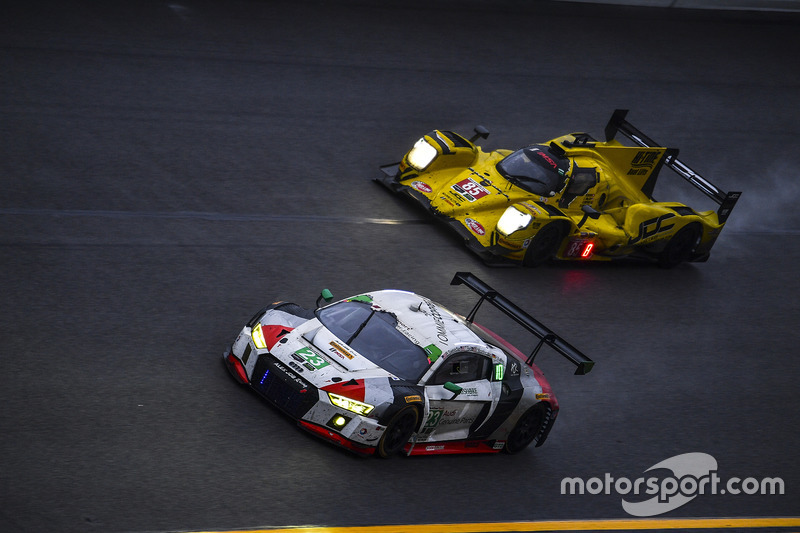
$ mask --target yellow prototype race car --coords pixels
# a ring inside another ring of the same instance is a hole
[[[578,261],[609,260],[627,257],[648,259],[666,268],[688,261],[705,261],[741,193],[722,191],[678,159],[678,149],[660,146],[626,120],[627,110],[617,109],[605,128],[605,141],[597,141],[586,133],[571,133],[541,144],[532,144],[515,151],[503,149],[485,152],[474,143],[490,133],[479,125],[470,140],[452,131],[435,130],[423,136],[399,162],[381,166],[382,175],[377,180],[392,191],[410,196],[457,231],[469,248],[490,264],[519,264],[535,267],[553,258]],[[679,202],[655,201],[653,192],[659,173],[665,165],[720,205],[716,211],[697,211]],[[619,132],[635,146],[624,145],[615,139]]]

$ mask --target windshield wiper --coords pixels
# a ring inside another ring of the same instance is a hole
[[[353,334],[346,342],[347,345],[351,345],[352,341],[356,338],[365,327],[376,311],[375,309],[372,309],[369,315],[361,325],[357,329]]]

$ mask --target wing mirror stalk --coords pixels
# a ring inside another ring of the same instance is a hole
[[[479,125],[474,128],[475,134],[470,138],[470,142],[474,143],[478,138],[487,139],[490,133],[484,126]]]
[[[582,218],[578,224],[577,223],[578,228],[582,227],[585,222],[586,222],[588,218],[596,219],[600,217],[601,213],[592,207],[588,205],[584,205],[580,208],[584,213]]]
[[[454,399],[462,392],[463,388],[453,383],[448,381],[443,386],[445,389],[449,391],[454,393],[450,400]]]
[[[321,305],[321,301],[324,300],[326,304],[331,302],[333,298],[332,292],[328,289],[323,289],[320,295],[316,301],[316,306],[318,309]]]

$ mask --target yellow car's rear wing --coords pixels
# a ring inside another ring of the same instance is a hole
[[[720,206],[717,212],[719,223],[724,224],[741,195],[741,191],[723,191],[701,176],[677,158],[678,149],[668,147],[665,157],[665,165],[670,168],[714,201]],[[618,132],[622,134],[638,146],[647,148],[663,146],[650,138],[626,120],[627,109],[616,109],[612,115],[605,129],[606,142],[612,141]],[[647,190],[642,190],[650,197],[655,183],[647,183]]]
[[[457,272],[450,285],[464,284],[480,295],[480,299],[466,318],[467,322],[472,322],[481,304],[485,300],[489,302],[539,338],[539,342],[526,361],[528,365],[532,364],[535,357],[544,343],[548,345],[577,366],[575,375],[583,375],[587,373],[593,368],[594,362],[577,349],[531,316],[470,272]]]

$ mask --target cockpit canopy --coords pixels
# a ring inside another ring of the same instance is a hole
[[[502,176],[515,185],[533,194],[548,196],[559,191],[564,187],[570,167],[570,159],[557,155],[550,151],[549,147],[542,145],[533,145],[521,149],[509,155],[497,163],[496,167]]]
[[[389,312],[374,309],[369,303],[358,301],[344,301],[318,310],[316,314],[322,324],[336,336],[369,360],[400,378],[415,382],[421,377],[428,368],[430,361],[425,351],[410,340],[397,329],[397,318]]]

